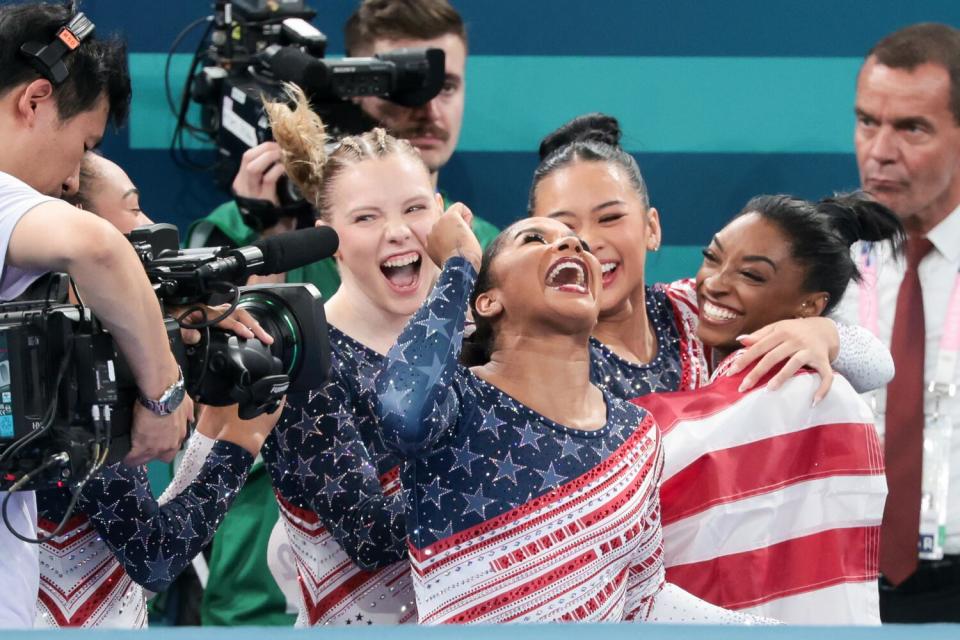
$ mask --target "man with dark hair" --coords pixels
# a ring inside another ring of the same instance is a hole
[[[447,0],[361,0],[360,5],[345,25],[345,45],[348,56],[368,56],[399,48],[412,47],[440,48],[445,53],[445,81],[438,95],[421,107],[404,107],[378,97],[358,97],[357,102],[365,113],[377,121],[396,137],[408,140],[421,154],[430,171],[434,187],[438,186],[439,170],[450,160],[460,137],[465,104],[467,41],[466,27],[460,15]],[[498,228],[474,215],[472,227],[483,248],[498,234]]]
[[[439,170],[450,160],[459,138],[464,108],[466,84],[465,69],[467,50],[467,38],[464,24],[460,16],[446,0],[364,0],[348,21],[345,28],[345,43],[348,56],[368,56],[403,47],[429,47],[442,49],[445,54],[445,80],[439,95],[421,107],[404,107],[381,98],[371,97],[358,98],[358,102],[364,111],[382,124],[395,136],[409,140],[420,152],[431,172],[433,183],[437,184]]]
[[[445,80],[439,95],[421,107],[404,107],[384,99],[373,97],[358,98],[357,102],[361,109],[397,137],[406,139],[420,151],[430,171],[434,187],[438,185],[439,170],[450,160],[459,139],[464,111],[466,80],[467,33],[462,18],[447,0],[362,0],[344,28],[346,50],[348,56],[367,56],[403,47],[435,47],[445,52]],[[250,150],[243,157],[241,167],[233,186],[235,192],[242,197],[268,201],[277,207],[276,183],[282,172],[279,147],[268,141]],[[188,246],[219,244],[246,244],[256,239],[257,234],[243,223],[234,203],[230,202],[220,207],[206,218],[195,223],[188,234]],[[314,282],[328,298],[340,282],[331,260],[326,260],[288,275],[287,282],[293,282],[295,277]],[[472,228],[483,246],[496,236],[498,229],[475,215]],[[286,230],[282,222],[276,226],[278,231]]]
[[[881,529],[880,556],[880,608],[884,622],[960,621],[960,434],[951,434],[951,424],[960,420],[960,401],[955,392],[960,376],[956,361],[960,344],[960,276],[960,31],[944,24],[911,25],[884,38],[869,52],[857,79],[855,145],[862,188],[896,212],[909,232],[905,259],[895,259],[887,246],[854,246],[865,281],[852,287],[841,304],[840,313],[869,327],[889,343],[898,372],[887,388],[872,398],[883,435],[889,493]]]
[[[135,466],[155,457],[171,460],[186,430],[193,404],[183,393],[183,381],[168,344],[159,304],[133,248],[112,225],[56,199],[65,191],[75,190],[83,152],[99,144],[108,119],[120,124],[128,111],[130,88],[124,45],[91,37],[92,24],[67,6],[46,4],[0,6],[0,197],[0,299],[13,299],[45,271],[64,271],[72,276],[88,305],[110,330],[130,365],[140,388],[141,400],[134,408],[132,448],[125,462]],[[20,541],[5,527],[0,527],[0,575],[4,576],[5,595],[0,600],[0,627],[33,625],[39,570],[36,546]],[[19,533],[35,538],[36,508],[32,491],[10,495],[10,522]]]

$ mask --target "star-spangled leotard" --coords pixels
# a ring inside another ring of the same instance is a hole
[[[308,394],[291,395],[277,427],[265,443],[262,454],[277,493],[282,521],[295,556],[301,597],[298,626],[326,624],[359,624],[416,622],[416,614],[405,544],[404,502],[399,492],[398,459],[383,446],[379,421],[372,408],[373,381],[386,359],[332,326],[328,329],[331,348],[331,375],[323,387]]]
[[[196,477],[182,492],[161,506],[152,495],[145,467],[130,468],[119,462],[106,467],[85,486],[74,515],[58,538],[40,546],[41,571],[37,626],[84,626],[138,628],[146,625],[145,588],[155,592],[166,590],[174,579],[209,541],[243,483],[253,458],[245,449],[229,442],[217,440]],[[44,536],[53,531],[65,513],[70,496],[66,488],[37,491],[39,521],[38,532]]]
[[[591,366],[591,380],[598,386],[618,398],[629,399],[650,393],[695,388],[704,382],[708,374],[704,366],[703,346],[695,336],[695,316],[677,300],[671,298],[668,287],[663,285],[646,286],[645,295],[645,305],[648,319],[657,343],[657,353],[649,363],[631,362],[617,355],[614,351],[594,337],[590,338]]]
[[[664,585],[658,489],[662,458],[658,427],[647,413],[604,393],[608,419],[601,428],[591,431],[572,429],[549,420],[473,374],[457,362],[463,336],[464,310],[476,273],[472,265],[461,258],[448,259],[430,298],[405,327],[376,382],[385,443],[406,460],[401,476],[407,493],[407,533],[421,623],[606,620],[647,620]],[[685,608],[674,599],[668,607],[677,619],[697,619],[697,606]]]

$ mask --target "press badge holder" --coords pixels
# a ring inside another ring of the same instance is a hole
[[[918,548],[919,558],[925,560],[941,560],[944,556],[944,544],[946,532],[947,505],[949,482],[949,459],[952,434],[952,419],[940,409],[941,399],[955,395],[956,390],[954,385],[950,385],[948,389],[936,389],[937,385],[933,382],[930,386],[930,391],[936,394],[935,409],[934,414],[928,418],[924,432],[921,506]]]

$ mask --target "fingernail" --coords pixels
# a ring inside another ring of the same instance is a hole
[[[738,392],[744,392],[749,386],[746,380],[744,380],[738,388]]]
[[[743,334],[736,337],[736,341],[741,342],[746,338],[749,336],[747,334]]]
[[[815,397],[812,402],[811,407],[811,408],[815,408],[819,403],[821,400],[821,398]]]

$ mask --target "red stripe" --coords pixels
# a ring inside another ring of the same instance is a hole
[[[399,481],[400,469],[399,465],[392,468],[382,475],[379,479],[381,486],[385,488],[392,483]]]
[[[63,611],[59,608],[54,600],[42,588],[38,593],[39,599],[55,619],[59,627],[76,627],[83,626],[107,598],[112,591],[119,586],[124,586],[124,591],[130,584],[130,580],[125,573],[122,566],[118,565],[108,576],[81,605],[71,618],[66,618]],[[129,606],[136,606],[131,602]]]
[[[609,474],[610,469],[620,465],[624,458],[639,448],[642,454],[652,450],[651,459],[655,459],[660,445],[659,433],[656,429],[651,416],[646,415],[632,435],[612,454],[604,461],[584,474],[558,487],[498,516],[419,549],[410,544],[409,548],[413,561],[420,563],[432,559],[452,548],[491,534],[496,535],[486,539],[482,545],[473,547],[474,550],[495,544],[501,539],[515,533],[505,529],[513,523],[551,504],[564,499],[599,478]],[[555,510],[538,518],[528,526],[555,516]],[[596,493],[602,491],[607,483],[614,482],[618,479],[612,475],[603,486],[597,487]],[[441,563],[435,562],[428,571],[435,571]],[[587,500],[591,496],[578,496],[578,503]],[[653,437],[647,434],[653,428]]]
[[[664,526],[717,505],[769,492],[809,480],[841,475],[878,475],[883,473],[882,461],[876,454],[880,447],[873,425],[861,423],[837,423],[817,426],[726,449],[707,452],[663,483],[661,494]]]
[[[752,607],[777,599],[845,583],[875,581],[878,576],[877,558],[879,526],[836,529],[786,541],[760,549],[726,556],[706,561],[675,566],[667,569],[667,580],[703,599],[716,605],[733,609]]]
[[[79,593],[83,592],[92,583],[99,581],[106,572],[110,571],[112,566],[121,566],[118,561],[112,553],[106,553],[97,565],[90,569],[83,579],[78,583],[68,592],[63,590],[58,583],[42,574],[41,577],[41,582],[49,591],[53,591],[57,593],[66,601],[70,601],[75,599]]]
[[[536,565],[511,569],[507,567],[501,570],[506,572],[494,580],[485,582],[463,593],[458,600],[454,600],[441,607],[436,607],[424,621],[433,620],[459,606],[462,601],[482,592],[496,590],[506,584],[512,584],[522,579],[533,571],[539,571],[555,562],[561,562],[585,547],[598,545],[602,548],[604,543],[599,543],[597,539],[609,537],[612,533],[614,540],[631,531],[631,523],[639,523],[643,518],[642,509],[650,498],[652,492],[656,490],[656,484],[651,482],[632,511],[617,514],[617,519],[609,523],[602,529],[597,528],[574,542],[565,546],[559,546],[536,558]],[[638,487],[646,482],[651,466],[659,460],[658,455],[650,458],[630,484],[608,499],[607,503],[618,500],[624,495],[635,495]],[[460,554],[447,557],[442,562],[449,562],[460,557],[466,553],[477,553],[477,548],[472,548]],[[512,600],[500,599],[500,606],[507,606]],[[420,575],[433,571],[434,567],[424,570],[417,570]],[[642,546],[647,538],[642,538],[635,546]],[[577,521],[581,529],[584,527],[582,518]],[[491,615],[493,610],[487,610],[483,615]],[[496,573],[497,569],[491,568],[492,573]],[[531,557],[522,559],[529,562]]]
[[[68,520],[63,529],[56,539],[43,543],[57,549],[62,550],[72,545],[81,537],[94,531],[92,524],[88,527],[83,527],[89,523],[88,515],[83,514],[74,516]],[[54,522],[40,516],[37,521],[38,533],[44,535],[48,535],[56,529],[60,522]]]
[[[558,581],[597,561],[597,554],[593,549],[558,564],[525,582],[515,584],[510,590],[495,596],[475,605],[452,617],[441,621],[445,623],[468,623],[503,608],[511,603],[542,591],[545,587]]]
[[[302,520],[308,524],[315,525],[320,523],[320,518],[316,513],[308,509],[296,506],[282,496],[279,492],[275,491],[275,495],[278,502],[281,507],[295,517]],[[291,522],[296,527],[308,533],[313,533],[303,528],[295,523]]]
[[[316,625],[320,618],[354,594],[362,591],[362,587],[369,581],[374,581],[379,573],[391,567],[387,567],[379,571],[373,572],[359,570],[349,578],[315,604],[311,604],[309,595],[304,586],[301,587],[307,607],[310,624]]]
[[[691,316],[696,317],[699,311],[696,299],[695,285],[692,279],[684,279],[664,286],[668,298],[673,308],[674,323],[680,339],[681,375],[680,390],[696,389],[706,384],[709,379],[707,364],[711,359],[711,348],[702,343],[696,335]]]

